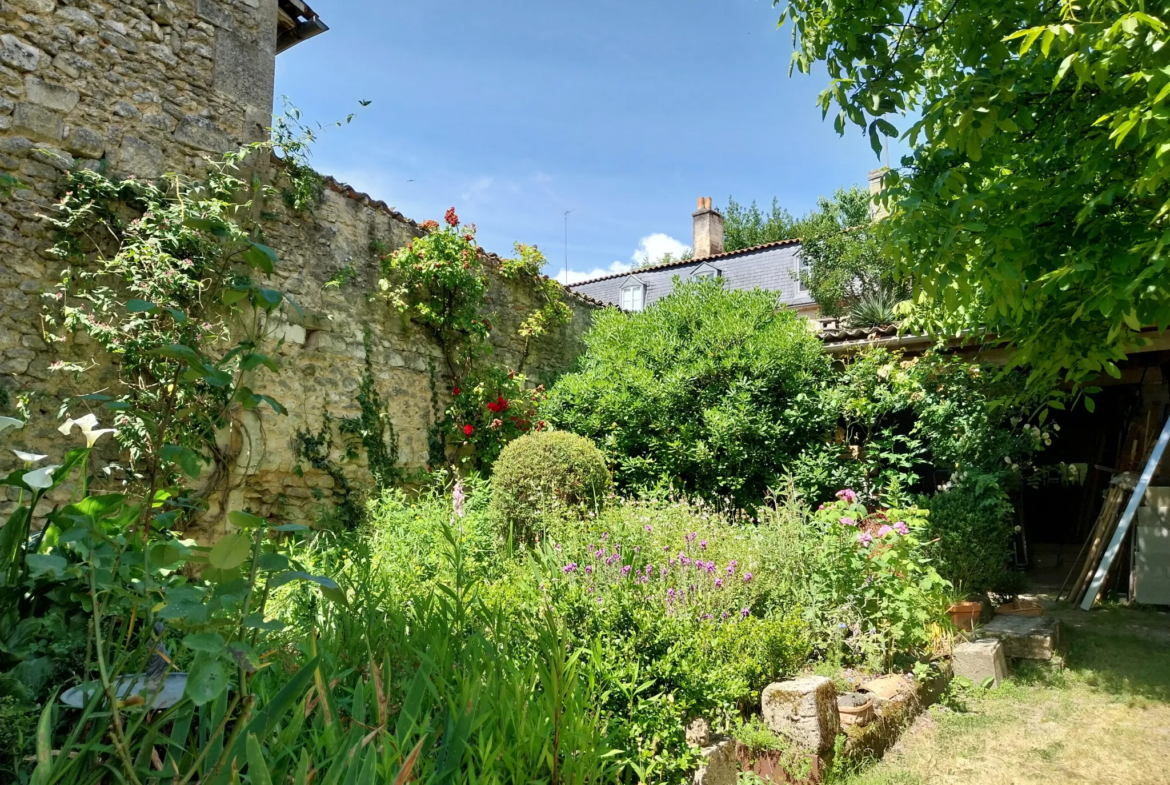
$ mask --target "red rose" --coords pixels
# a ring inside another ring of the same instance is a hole
[[[474,427],[469,424],[463,427],[463,431],[465,436],[469,437],[473,435],[474,431]]]
[[[452,393],[453,396],[459,396],[461,391],[459,387],[458,388],[457,386],[453,388]]]
[[[448,225],[453,227],[458,225],[459,221],[458,217],[453,206],[447,210],[445,216],[445,220]]]

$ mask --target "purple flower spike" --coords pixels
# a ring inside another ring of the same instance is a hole
[[[734,574],[735,569],[734,565],[729,565],[726,569],[726,573],[729,577],[730,576]]]
[[[751,572],[747,572],[744,577],[744,583],[750,583],[753,577],[753,575]]]
[[[722,578],[719,578],[715,580],[715,587],[718,588],[722,588],[723,584],[723,582]]]
[[[624,565],[621,570],[623,577],[628,576],[631,571],[631,565]]]
[[[709,573],[714,571],[716,566],[714,561],[708,561],[706,564],[706,568]]]
[[[645,531],[649,533],[653,530],[651,525],[647,524],[645,527]]]
[[[707,544],[708,544],[706,540],[701,540],[700,543],[700,548],[704,550],[707,548]]]
[[[745,608],[741,609],[740,616],[741,619],[746,619],[750,613],[750,609],[745,607]]]
[[[676,592],[674,588],[669,588],[667,594],[670,599],[674,599],[676,596]]]
[[[554,545],[554,549],[558,552],[562,551],[562,547],[559,543]]]
[[[608,540],[608,532],[604,532],[602,533],[601,538],[603,542]]]
[[[567,574],[572,573],[576,571],[578,566],[575,562],[567,565],[563,568],[563,572]]]
[[[586,573],[586,574],[591,575],[593,571],[593,566],[591,565],[586,565],[584,569]]]

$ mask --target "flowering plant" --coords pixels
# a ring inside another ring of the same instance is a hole
[[[528,389],[524,375],[490,366],[475,378],[464,379],[464,386],[452,388],[452,402],[447,411],[446,428],[457,444],[473,447],[475,451],[462,453],[463,462],[475,462],[482,466],[492,465],[508,442],[528,432],[543,430],[544,424],[537,416],[537,406],[544,396],[544,386]]]
[[[851,488],[839,491],[833,501],[820,505],[812,519],[821,536],[820,565],[811,573],[818,598],[827,606],[819,611],[844,623],[848,632],[844,643],[858,653],[879,653],[888,665],[895,653],[917,653],[931,641],[931,625],[944,617],[948,584],[932,565],[921,536],[926,530],[928,512],[912,507],[904,509],[868,509]]]

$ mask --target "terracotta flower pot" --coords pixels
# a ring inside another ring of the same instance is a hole
[[[947,610],[955,627],[964,631],[972,631],[980,617],[982,610],[982,603],[973,601],[964,601],[953,605]]]
[[[842,728],[853,726],[863,726],[872,721],[874,714],[874,703],[873,696],[855,692],[841,694],[837,699],[838,711]]]

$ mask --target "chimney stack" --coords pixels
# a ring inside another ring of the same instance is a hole
[[[724,249],[724,218],[718,211],[712,208],[712,201],[710,197],[699,197],[697,210],[693,215],[694,228],[693,233],[693,240],[694,258],[700,259],[723,253]]]
[[[868,177],[871,199],[877,196],[884,188],[884,180],[886,175],[889,170],[884,167],[876,169],[870,170]],[[884,218],[888,215],[887,211],[880,205],[871,200],[870,209],[871,220],[878,221]]]

